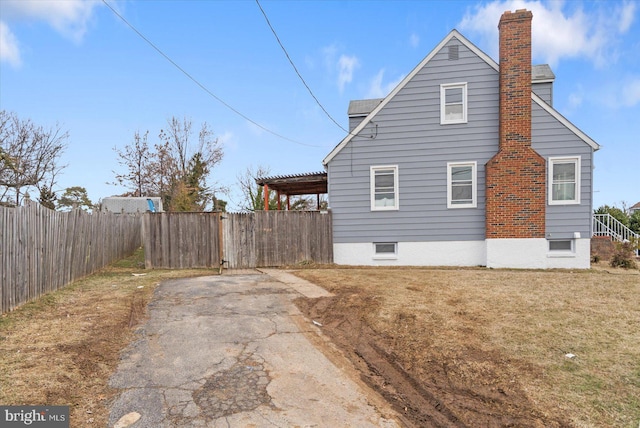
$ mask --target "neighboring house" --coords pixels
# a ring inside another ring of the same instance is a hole
[[[589,268],[592,209],[592,180],[593,154],[600,146],[552,107],[554,76],[549,66],[531,66],[531,12],[519,10],[514,13],[505,12],[500,21],[500,66],[454,29],[385,99],[353,101],[349,107],[350,133],[323,160],[328,176],[329,205],[333,213],[334,261],[339,264],[366,265],[433,265],[532,268]]]
[[[143,213],[148,211],[157,212],[163,212],[163,207],[161,197],[108,197],[101,200],[101,211],[107,211],[117,213],[136,213],[138,212]]]
[[[640,202],[639,202],[635,204],[628,209],[628,213],[630,216],[634,214],[635,212],[640,211]]]

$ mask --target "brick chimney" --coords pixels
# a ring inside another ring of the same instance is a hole
[[[486,165],[486,238],[545,238],[546,170],[546,161],[531,146],[531,28],[532,12],[518,9],[515,13],[505,12],[500,19],[499,27],[499,64],[500,68],[499,83],[500,100],[499,109],[499,151]]]

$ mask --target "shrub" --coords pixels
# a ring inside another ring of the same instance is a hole
[[[609,264],[613,267],[621,267],[625,269],[635,269],[637,266],[635,260],[635,251],[638,247],[637,243],[632,241],[628,241],[624,242],[616,243],[616,248],[612,257]]]
[[[632,213],[634,214],[630,216],[630,223],[629,225],[630,229],[634,231],[635,233],[640,234],[640,210],[639,210]]]

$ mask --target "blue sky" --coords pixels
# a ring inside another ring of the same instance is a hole
[[[242,118],[204,91],[144,41],[101,1],[0,0],[0,108],[49,128],[57,123],[71,134],[63,160],[68,165],[58,182],[58,191],[70,186],[85,186],[93,202],[126,190],[109,184],[120,169],[114,149],[130,143],[135,132],[149,130],[152,143],[170,116],[191,118],[196,127],[205,120],[224,145],[224,160],[213,170],[213,181],[231,188],[231,194],[222,196],[234,210],[241,199],[236,188],[237,176],[249,167],[267,166],[273,175],[322,171],[321,161],[346,134],[325,115],[301,83],[277,43],[255,1],[199,1],[107,0],[131,25],[216,96],[258,124],[295,142],[277,137]],[[549,63],[555,73],[554,107],[602,146],[595,156],[594,206],[640,202],[640,23],[640,1],[581,2],[509,1],[477,2],[455,1],[264,1],[260,3],[294,63],[327,112],[345,129],[349,100],[383,97],[418,64],[454,27],[493,58],[497,58],[497,23],[503,11],[525,8],[533,11],[533,63]]]

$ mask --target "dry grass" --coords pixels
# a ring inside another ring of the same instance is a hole
[[[640,420],[640,272],[601,268],[584,271],[521,271],[474,269],[362,268],[358,269],[296,269],[295,274],[322,286],[349,300],[349,310],[357,311],[388,345],[400,364],[419,379],[430,377],[426,371],[433,359],[443,359],[458,379],[463,379],[470,387],[497,382],[517,384],[536,408],[544,414],[560,414],[579,427],[615,426],[637,428]],[[567,358],[568,353],[575,354],[575,358]]]
[[[5,315],[0,318],[0,403],[15,405],[70,405],[71,426],[106,426],[108,418],[108,404],[116,392],[108,387],[108,380],[117,365],[121,351],[133,337],[133,328],[145,316],[146,306],[159,282],[171,278],[215,274],[215,271],[199,270],[165,271],[161,270],[145,271],[141,267],[142,252],[138,251],[133,257],[121,261],[99,272]]]

